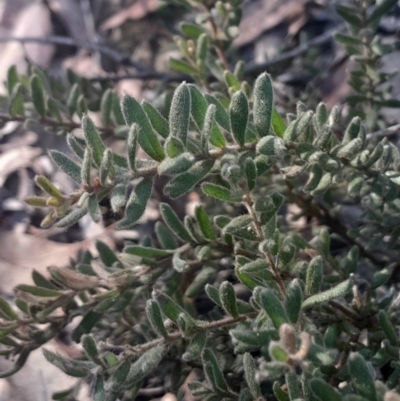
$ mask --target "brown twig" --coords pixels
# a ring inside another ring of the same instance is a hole
[[[260,223],[253,209],[253,203],[250,192],[243,196],[243,201],[254,224],[258,241],[261,242],[264,240],[264,236],[261,227]],[[285,287],[283,282],[277,269],[274,261],[272,256],[270,252],[265,252],[265,255],[270,266],[275,280],[278,286],[283,298],[285,295]]]
[[[79,42],[79,43],[68,37],[60,36],[50,36],[45,38],[41,37],[22,37],[7,36],[3,37],[0,37],[0,43],[13,42],[18,42],[23,44],[28,43],[36,43],[44,45],[53,45],[66,46],[86,49],[99,52],[107,56],[119,64],[126,67],[133,67],[139,71],[143,72],[147,69],[138,63],[110,48],[100,44],[85,42]]]
[[[46,117],[42,118],[38,118],[38,122],[48,126],[57,127],[64,127],[69,130],[77,129],[82,127],[80,123],[76,123],[72,121],[58,121],[58,120]],[[3,123],[11,121],[25,122],[31,117],[23,116],[11,116],[5,113],[0,113],[0,121]],[[107,127],[96,127],[97,130],[106,134],[111,135],[115,134],[113,128]]]

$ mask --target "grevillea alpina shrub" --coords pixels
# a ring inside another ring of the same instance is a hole
[[[23,82],[12,68],[9,74],[11,118],[26,119],[26,102],[32,103],[42,123],[67,127],[66,118],[81,110],[84,141],[68,134],[67,138],[73,157],[56,150],[49,152],[54,163],[76,183],[76,192],[64,195],[44,175],[35,179],[44,194],[26,199],[26,203],[48,210],[42,226],[70,227],[88,213],[96,223],[103,218],[99,203],[107,200],[116,216],[122,216],[117,227],[129,230],[137,224],[152,196],[155,177],[168,176],[163,194],[173,200],[195,190],[202,201],[192,214],[181,219],[168,203],[159,203],[160,218],[151,237],[136,243],[127,243],[122,252],[115,252],[102,242],[97,242],[98,258],[93,258],[89,252],[68,267],[49,267],[49,278],[33,272],[34,285],[18,285],[15,290],[17,310],[0,298],[2,354],[17,355],[14,369],[0,374],[4,378],[22,367],[30,351],[45,344],[73,320],[77,321],[71,339],[83,345],[83,355],[71,360],[43,348],[45,358],[67,374],[88,382],[94,400],[132,400],[138,396],[147,398],[143,390],[158,387],[175,394],[177,399],[224,400],[386,401],[399,399],[400,358],[399,349],[399,293],[394,278],[400,255],[400,157],[398,149],[385,138],[379,141],[366,130],[359,116],[346,123],[337,106],[330,110],[322,103],[313,111],[300,102],[294,115],[279,113],[275,107],[273,85],[269,73],[259,75],[252,86],[243,81],[243,64],[220,74],[226,56],[217,35],[195,24],[183,23],[182,30],[190,39],[176,39],[186,60],[173,60],[172,65],[191,76],[195,83],[181,83],[174,91],[168,115],[164,115],[151,104],[125,95],[118,102],[110,89],[105,92],[100,105],[104,126],[98,129],[85,112],[83,97],[69,95],[68,106],[57,107],[37,70],[30,79],[30,92],[24,94]],[[227,34],[234,32],[238,2],[218,2],[215,9],[205,7],[205,15],[221,15],[222,23],[212,25]],[[113,128],[126,135],[125,154],[118,154],[106,146],[105,138]],[[387,11],[392,2],[384,0],[371,11]],[[56,395],[60,399],[73,399],[75,388]],[[350,221],[343,218],[345,208],[357,211]],[[295,218],[302,218],[303,224],[294,224]],[[292,218],[287,210],[297,210]]]

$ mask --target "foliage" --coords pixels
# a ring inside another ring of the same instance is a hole
[[[76,317],[82,317],[72,332],[72,340],[81,343],[84,352],[80,358],[69,359],[43,348],[45,358],[70,376],[89,381],[94,400],[132,400],[142,389],[160,384],[183,400],[188,388],[194,397],[204,400],[322,400],[365,401],[398,400],[400,369],[399,346],[399,292],[394,286],[389,290],[399,260],[400,208],[400,153],[387,138],[371,144],[361,118],[357,115],[348,124],[342,135],[337,128],[345,124],[338,107],[329,110],[322,102],[313,111],[298,102],[296,114],[281,116],[275,108],[273,83],[269,73],[260,74],[251,87],[243,78],[243,63],[238,62],[233,72],[228,69],[226,51],[240,20],[239,1],[217,2],[214,7],[196,1],[175,1],[197,12],[197,23],[180,25],[184,38],[176,38],[184,59],[171,61],[172,67],[191,76],[196,84],[183,82],[175,89],[167,118],[151,104],[124,95],[118,104],[112,90],[100,91],[101,102],[93,105],[79,92],[79,85],[73,85],[65,104],[54,99],[46,76],[36,69],[28,80],[10,69],[8,82],[11,118],[32,118],[63,129],[73,128],[72,115],[80,114],[84,140],[67,135],[73,158],[55,150],[49,152],[54,163],[78,184],[73,194],[63,194],[44,176],[35,179],[44,195],[26,199],[27,204],[48,209],[43,226],[69,227],[88,213],[96,223],[103,218],[99,203],[108,200],[115,215],[123,215],[118,226],[129,230],[144,214],[158,175],[170,177],[163,194],[174,200],[194,190],[201,194],[202,204],[181,221],[169,203],[159,203],[160,218],[152,238],[138,243],[127,243],[122,252],[115,252],[103,243],[97,242],[98,259],[87,252],[81,260],[72,260],[69,268],[49,267],[50,279],[33,272],[34,285],[20,285],[15,288],[17,310],[0,298],[0,342],[5,345],[2,355],[18,355],[14,369],[0,374],[4,378],[21,368],[32,350],[46,343]],[[124,156],[107,147],[107,139],[116,131],[127,141]],[[375,5],[368,17],[372,25],[394,3],[387,0]],[[287,209],[295,207],[297,216],[313,224],[303,230],[295,227]],[[354,208],[360,216],[352,225],[341,217],[345,206]],[[100,109],[104,126],[96,127],[86,111]],[[340,6],[340,13],[353,27],[357,17],[348,7]],[[58,399],[72,397],[73,389],[57,395]],[[209,305],[205,311],[198,306],[201,301]]]

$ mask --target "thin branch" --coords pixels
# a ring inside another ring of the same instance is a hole
[[[79,42],[79,43],[68,37],[60,36],[50,36],[46,38],[40,37],[22,37],[6,36],[4,37],[0,37],[0,43],[14,42],[18,42],[23,44],[28,43],[36,43],[44,45],[55,45],[82,48],[94,51],[97,51],[107,56],[119,64],[126,67],[132,67],[143,73],[147,69],[140,64],[135,62],[129,58],[108,47],[98,44],[86,42]]]
[[[63,127],[69,130],[80,129],[82,124],[71,121],[59,121],[55,119],[44,117],[46,118],[40,117],[42,118],[38,118],[38,122],[48,126],[57,127]],[[11,116],[6,113],[0,113],[0,122],[5,123],[11,121],[23,122],[27,121],[30,117],[24,116]],[[114,134],[114,129],[109,127],[96,127],[97,130],[106,134],[110,135]]]
[[[244,321],[249,318],[251,319],[256,317],[259,313],[258,311],[254,311],[243,315],[241,315],[236,318],[230,317],[226,317],[220,320],[209,322],[202,324],[201,323],[196,327],[200,331],[205,331],[220,328]],[[135,354],[140,354],[162,343],[177,340],[183,338],[183,334],[177,331],[169,334],[167,339],[163,338],[159,338],[144,344],[140,344],[135,346],[131,346],[121,347],[125,350],[128,350]]]
[[[398,133],[400,130],[400,124],[397,124],[383,129],[367,134],[367,139],[376,138],[380,138],[392,135]]]
[[[250,64],[245,67],[245,73],[248,74],[260,73],[271,67],[281,63],[289,61],[305,53],[311,49],[311,48],[326,44],[330,42],[334,34],[344,31],[346,28],[346,24],[340,24],[339,26],[335,27],[316,37],[302,44],[297,47],[274,58],[263,63],[254,64]]]
[[[174,75],[161,72],[151,71],[144,71],[131,74],[117,75],[96,76],[96,77],[89,78],[90,81],[95,82],[108,82],[106,81],[115,82],[119,82],[125,80],[158,80],[166,83],[175,82],[179,83],[185,81],[191,83],[195,81],[192,76],[182,74],[180,75]]]
[[[243,201],[247,209],[249,214],[253,221],[256,231],[257,239],[260,243],[264,240],[264,236],[261,227],[261,225],[253,209],[253,203],[250,192],[243,197]],[[266,258],[271,267],[272,273],[281,293],[282,297],[285,297],[285,287],[283,282],[277,269],[274,261],[272,256],[270,252],[265,252]]]
[[[4,42],[17,41],[21,43],[39,43],[45,45],[51,45],[55,44],[63,46],[68,46],[98,51],[106,55],[121,65],[135,68],[139,71],[133,74],[117,75],[113,75],[94,77],[89,80],[98,82],[107,81],[117,82],[124,80],[160,80],[166,82],[183,82],[181,81],[193,82],[193,78],[187,75],[171,75],[166,73],[153,71],[146,71],[146,67],[139,64],[122,55],[114,50],[102,45],[91,43],[77,43],[71,38],[59,36],[52,36],[47,38],[37,37],[4,37],[0,38],[0,43]],[[335,33],[343,31],[346,25],[342,24],[337,27],[331,29],[319,36],[304,43],[292,50],[284,53],[274,58],[263,63],[253,64],[248,64],[245,68],[244,73],[248,75],[252,75],[266,70],[271,67],[281,63],[289,61],[305,53],[312,48],[318,46],[328,43],[332,38]]]

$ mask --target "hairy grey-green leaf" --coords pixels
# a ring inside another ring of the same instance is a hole
[[[237,91],[232,97],[230,106],[229,110],[230,118],[231,131],[234,138],[237,143],[241,146],[243,146],[245,142],[246,129],[248,121],[249,115],[248,101],[246,95],[241,91]]]
[[[152,158],[157,161],[162,161],[164,157],[164,152],[146,114],[140,104],[133,98],[127,95],[124,95],[121,101],[121,109],[127,125],[131,127],[134,122],[139,126],[138,141],[143,150]]]
[[[84,134],[85,140],[87,145],[90,150],[93,160],[96,166],[99,167],[101,163],[105,149],[105,146],[100,137],[91,119],[85,114],[82,118],[82,127]]]
[[[204,160],[196,163],[187,171],[175,177],[166,185],[164,189],[164,193],[172,199],[178,198],[183,195],[190,190],[203,179],[207,176],[214,164],[214,160]]]
[[[175,91],[172,99],[169,117],[169,126],[170,136],[179,139],[186,148],[186,142],[189,125],[190,118],[191,104],[191,97],[189,89],[187,83],[182,83]]]
[[[325,291],[318,293],[307,298],[302,304],[302,309],[308,308],[315,305],[326,302],[333,299],[346,295],[350,291],[353,284],[353,280],[354,279],[350,278],[335,286]]]
[[[81,168],[73,161],[62,153],[56,150],[51,150],[49,153],[51,158],[61,170],[72,178],[76,183],[81,184]]]
[[[141,180],[136,186],[132,192],[128,200],[126,205],[124,219],[120,223],[120,227],[129,227],[136,223],[143,214],[146,208],[147,203],[150,198],[153,186],[153,178],[147,177]]]
[[[270,131],[272,115],[274,99],[273,92],[272,82],[269,74],[263,72],[256,80],[254,87],[254,103],[253,107],[254,121],[257,131],[260,137],[266,136],[270,134]]]

